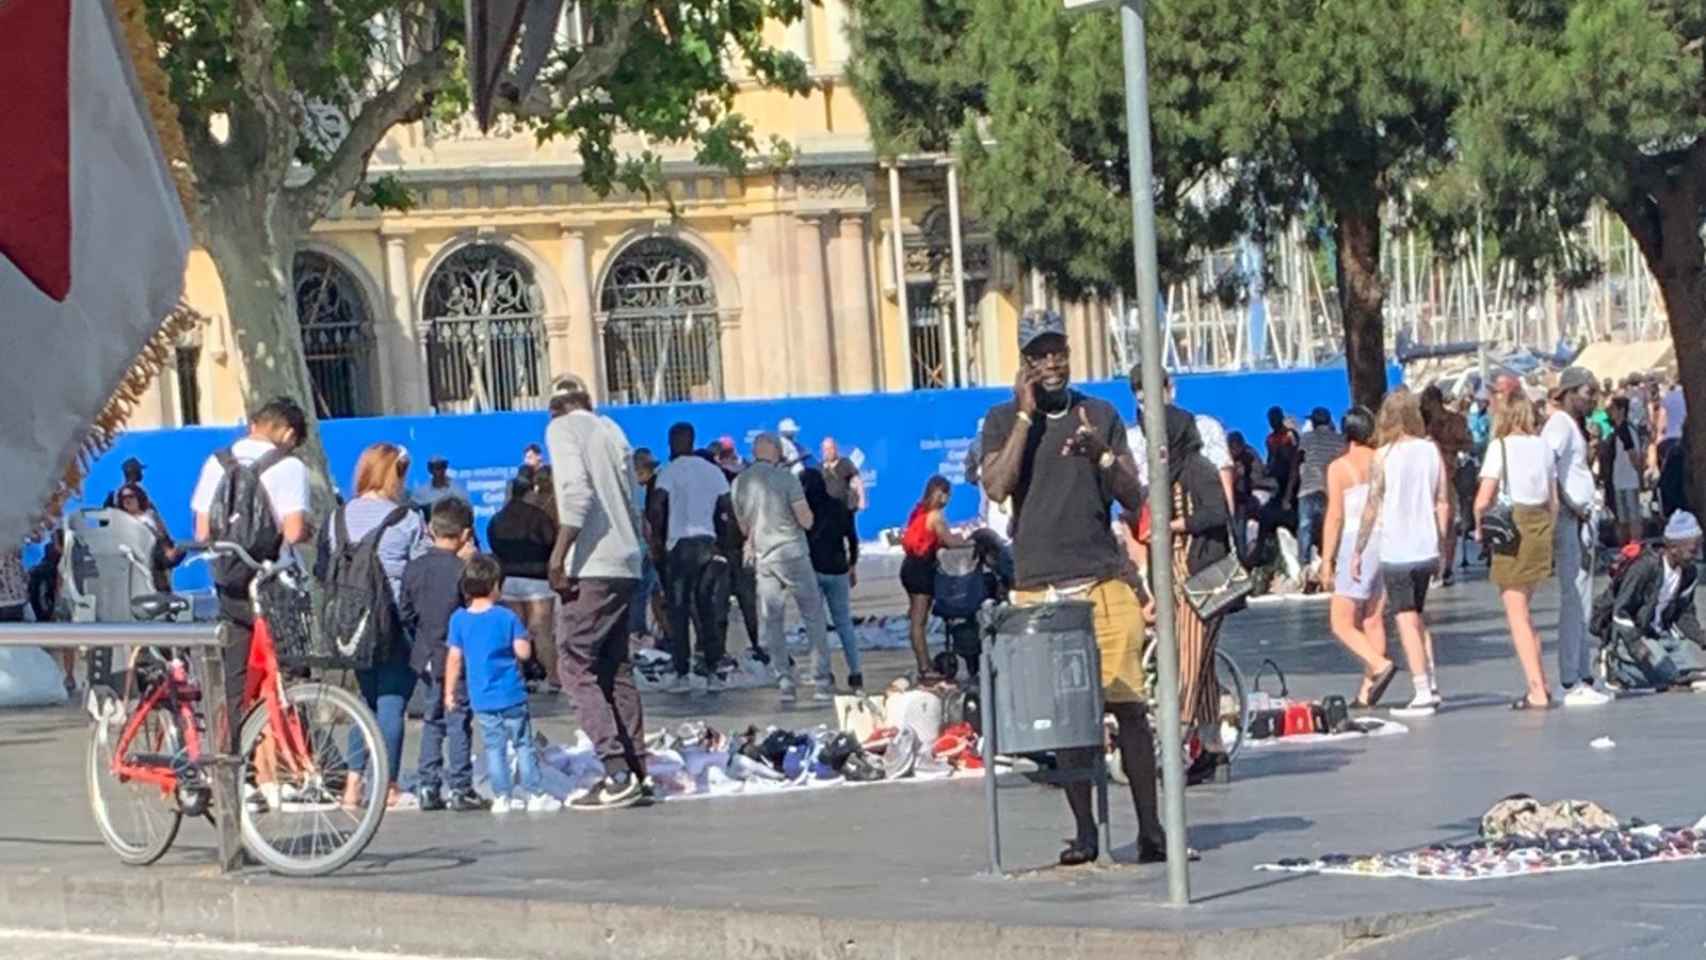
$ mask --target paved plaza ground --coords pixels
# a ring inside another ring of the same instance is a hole
[[[1165,868],[1116,862],[1088,868],[1026,870],[1004,880],[987,876],[982,790],[977,780],[667,803],[643,811],[527,818],[417,813],[390,815],[365,857],[332,879],[291,883],[250,870],[235,887],[238,897],[195,912],[174,906],[150,930],[279,939],[277,916],[327,901],[368,915],[365,924],[313,910],[353,947],[422,949],[392,921],[427,903],[446,931],[435,952],[460,956],[865,956],[960,955],[993,943],[998,954],[1044,947],[1057,956],[1323,956],[1349,948],[1373,958],[1699,955],[1706,938],[1706,914],[1700,908],[1706,861],[1461,884],[1257,873],[1253,865],[1283,857],[1399,849],[1472,837],[1484,809],[1508,793],[1594,799],[1620,814],[1665,823],[1694,822],[1706,809],[1700,745],[1706,738],[1706,697],[1687,694],[1635,697],[1603,709],[1514,715],[1504,705],[1522,687],[1491,587],[1477,576],[1431,601],[1446,712],[1409,723],[1409,734],[1354,743],[1247,750],[1231,783],[1188,792],[1194,906],[1165,907]],[[99,902],[176,904],[174,891],[231,889],[209,871],[211,831],[191,824],[168,859],[150,870],[123,870],[99,842],[87,812],[81,770],[84,724],[74,711],[52,710],[0,714],[0,755],[9,767],[0,794],[0,926],[105,926]],[[1296,694],[1354,693],[1355,669],[1327,634],[1322,600],[1259,604],[1229,623],[1225,643],[1250,673],[1264,656],[1281,663]],[[1051,864],[1070,822],[1057,790],[1027,784],[1002,793],[1006,860],[1013,869]],[[771,690],[689,698],[648,696],[651,723],[701,717],[723,725],[832,723],[828,706],[781,707]],[[516,931],[571,915],[596,916],[606,942],[544,951]],[[1130,861],[1135,827],[1128,801],[1115,792],[1116,861]],[[558,738],[574,729],[561,696],[536,700],[543,730]],[[891,652],[873,655],[865,673],[876,684],[902,671],[910,658]],[[1544,634],[1555,624],[1555,589],[1538,595],[1536,616]],[[1408,698],[1408,676],[1400,675],[1388,700]],[[406,903],[391,894],[434,894],[444,899]],[[1588,747],[1604,734],[1618,742],[1609,752]],[[64,890],[57,900],[29,892],[36,886]]]

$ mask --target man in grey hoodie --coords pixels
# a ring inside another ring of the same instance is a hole
[[[556,382],[551,407],[567,411],[551,420],[545,439],[552,463],[560,526],[548,569],[552,587],[561,598],[555,621],[562,683],[574,701],[578,721],[594,744],[607,774],[596,787],[567,803],[571,810],[597,810],[631,806],[644,799],[645,768],[643,714],[628,652],[628,611],[641,575],[642,541],[640,521],[634,507],[634,480],[628,439],[612,420],[594,412],[590,391],[583,380],[569,375]]]

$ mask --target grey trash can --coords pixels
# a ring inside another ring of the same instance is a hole
[[[1021,754],[1101,746],[1104,740],[1103,709],[1099,656],[1095,638],[1092,603],[1079,600],[1068,600],[1034,606],[1002,608],[994,617],[988,658],[994,675],[994,726],[996,743],[1002,754]]]

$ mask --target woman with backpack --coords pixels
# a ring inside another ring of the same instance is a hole
[[[1476,540],[1488,545],[1485,518],[1501,497],[1508,501],[1516,542],[1492,545],[1491,581],[1499,587],[1517,658],[1524,674],[1528,692],[1511,704],[1513,710],[1546,709],[1553,705],[1541,657],[1541,642],[1531,620],[1530,601],[1534,588],[1552,576],[1554,531],[1559,507],[1556,462],[1546,441],[1538,435],[1539,422],[1532,404],[1520,397],[1500,401],[1494,416],[1494,440],[1489,444],[1474,505]]]
[[[945,477],[936,474],[927,481],[922,497],[910,514],[901,539],[904,556],[900,571],[900,581],[908,597],[909,635],[920,679],[931,677],[932,671],[927,645],[927,628],[933,599],[937,555],[940,549],[962,547],[970,542],[950,530],[945,518],[945,508],[951,496],[951,486]]]
[[[414,797],[402,795],[396,781],[402,760],[407,705],[417,680],[409,659],[411,643],[395,612],[403,570],[409,560],[424,554],[430,546],[420,514],[409,505],[404,488],[409,465],[407,450],[393,443],[377,443],[366,448],[357,462],[354,479],[354,495],[323,528],[317,570],[323,579],[333,551],[359,544],[377,531],[372,547],[389,589],[373,603],[392,605],[393,616],[374,618],[387,626],[386,635],[375,637],[372,666],[355,671],[361,695],[378,719],[389,756],[387,806],[394,809],[414,806]],[[351,773],[345,787],[345,803],[353,806],[362,794],[361,777],[368,758],[358,741],[349,759]]]

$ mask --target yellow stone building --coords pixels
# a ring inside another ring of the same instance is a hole
[[[600,199],[580,183],[575,148],[502,126],[483,136],[472,124],[411,126],[394,131],[373,157],[374,173],[395,173],[411,188],[418,204],[406,214],[345,205],[316,225],[296,260],[297,302],[322,417],[541,408],[552,375],[571,371],[586,375],[605,404],[829,394],[1011,383],[1016,362],[1015,327],[1020,307],[1046,297],[1038,282],[978,228],[974,211],[959,209],[955,170],[948,157],[880,157],[861,108],[845,79],[847,0],[826,0],[772,38],[807,60],[815,81],[811,95],[797,98],[749,84],[737,101],[763,143],[774,134],[794,145],[793,166],[735,176],[694,164],[689,151],[660,146],[671,204],[621,192]],[[197,250],[189,266],[185,297],[212,321],[181,344],[178,361],[133,418],[133,427],[237,422],[243,411],[240,366],[218,277],[208,256]],[[1078,376],[1108,376],[1111,359],[1100,309],[1068,305]]]

